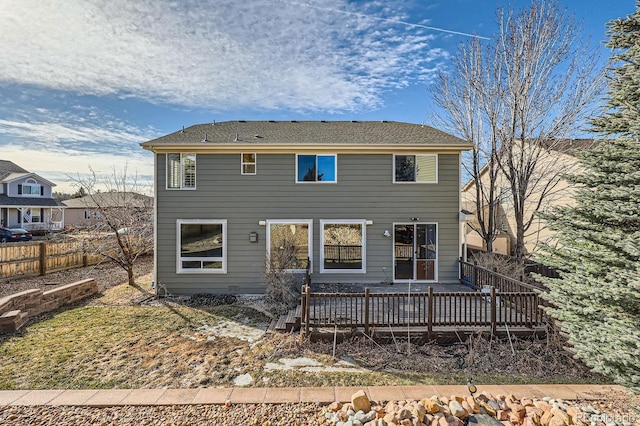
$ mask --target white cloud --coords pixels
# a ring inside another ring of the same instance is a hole
[[[75,105],[67,111],[57,112],[44,108],[35,108],[31,110],[13,110],[14,117],[7,119],[0,118],[0,135],[1,157],[14,162],[30,171],[37,173],[57,184],[56,191],[69,192],[72,188],[70,177],[87,177],[91,168],[98,174],[110,173],[115,169],[120,171],[126,164],[129,171],[138,173],[141,181],[151,185],[153,170],[153,155],[141,149],[138,144],[158,136],[158,132],[151,129],[140,129],[93,107],[86,107]]]
[[[113,116],[104,110],[96,107],[90,107],[75,105],[57,110],[51,110],[44,108],[30,108],[26,104],[23,109],[14,109],[10,111],[12,117],[0,118],[0,141],[21,141],[30,149],[38,149],[46,151],[67,152],[73,155],[79,153],[87,154],[113,151],[126,155],[138,152],[140,143],[158,136],[158,132],[151,129],[142,129]],[[8,115],[9,111],[5,108],[0,108],[0,114]]]
[[[38,0],[4,0],[0,17],[0,81],[88,94],[130,96],[153,102],[228,110],[239,108],[344,111],[378,107],[384,90],[404,86],[433,72],[434,64],[448,55],[445,51],[429,48],[433,34],[422,28],[398,24],[407,17],[381,8],[379,3],[351,3],[344,0],[322,0],[299,3],[280,0],[223,0],[199,1],[137,0],[45,2]]]

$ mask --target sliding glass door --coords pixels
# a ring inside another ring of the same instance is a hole
[[[437,262],[437,225],[424,223],[394,224],[394,281],[435,281],[437,278],[436,270]]]

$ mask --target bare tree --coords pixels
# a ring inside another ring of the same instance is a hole
[[[294,270],[301,268],[298,250],[299,241],[295,236],[288,233],[286,228],[283,227],[272,232],[270,252],[265,261],[266,265],[265,272],[266,289],[265,302],[267,309],[273,314],[279,315],[285,313],[290,309],[296,306],[300,297],[300,293],[298,290],[298,282]]]
[[[84,241],[88,250],[113,261],[127,272],[129,285],[135,285],[134,272],[134,266],[140,256],[149,253],[153,250],[153,199],[138,192],[142,189],[139,184],[137,175],[129,176],[126,167],[121,171],[113,170],[111,175],[99,176],[91,169],[90,177],[72,179],[75,186],[86,193],[82,199],[90,216],[80,228],[88,232],[90,237]]]
[[[500,62],[490,61],[484,56],[490,56],[490,47],[484,48],[480,39],[474,38],[464,45],[460,46],[458,54],[455,58],[451,72],[439,74],[434,85],[431,86],[431,94],[439,109],[434,111],[433,118],[437,126],[445,129],[472,143],[473,148],[467,161],[463,162],[463,170],[466,176],[476,177],[476,184],[474,188],[473,203],[475,207],[476,221],[468,224],[481,236],[488,251],[492,252],[498,229],[498,201],[501,189],[497,187],[498,165],[495,158],[499,141],[499,132],[501,80],[494,77],[500,73]],[[495,81],[496,85],[490,84]]]
[[[566,139],[575,135],[597,106],[596,101],[603,88],[603,68],[599,63],[597,51],[589,46],[589,39],[579,38],[578,23],[553,1],[533,0],[529,6],[517,12],[513,8],[498,11],[498,33],[487,41],[473,39],[463,46],[451,73],[441,75],[431,91],[440,110],[436,117],[440,123],[450,122],[449,130],[475,144],[467,170],[475,184],[475,200],[480,234],[490,249],[498,225],[496,205],[501,195],[508,194],[513,207],[516,240],[515,253],[520,262],[525,258],[525,235],[537,217],[537,213],[553,195],[557,195],[558,185],[566,168],[546,156],[552,157],[567,146]]]

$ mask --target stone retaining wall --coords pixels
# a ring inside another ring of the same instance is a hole
[[[58,287],[45,291],[38,289],[34,289],[28,290],[8,296],[0,298],[0,334],[14,332],[24,325],[29,319],[41,314],[52,311],[64,305],[71,304],[88,297],[98,292],[97,282],[93,279],[86,279],[77,282]]]

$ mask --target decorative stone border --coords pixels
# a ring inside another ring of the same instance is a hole
[[[96,279],[90,278],[45,291],[38,289],[27,290],[4,297],[0,299],[0,334],[13,332],[19,329],[30,319],[41,314],[52,311],[64,305],[71,304],[97,293],[98,289]]]

